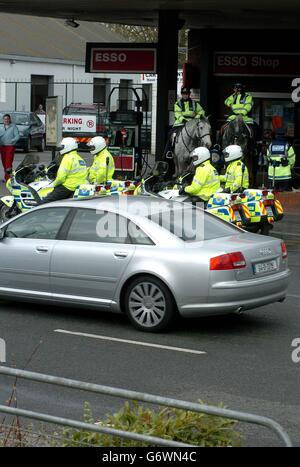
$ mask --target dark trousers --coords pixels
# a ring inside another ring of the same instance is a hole
[[[183,127],[185,125],[181,125],[179,126],[173,127],[169,130],[167,138],[167,140],[164,151],[164,156],[170,151],[172,152],[174,148],[173,134],[176,133],[176,137],[177,136],[179,132]]]
[[[74,193],[75,192],[68,189],[62,185],[58,185],[60,186],[55,187],[53,191],[49,193],[46,197],[39,202],[39,204],[44,204],[55,201],[72,197]]]
[[[291,179],[287,179],[285,180],[275,181],[274,189],[280,191],[292,191],[292,181]],[[269,178],[269,182],[268,186],[269,188],[273,188],[273,180]]]

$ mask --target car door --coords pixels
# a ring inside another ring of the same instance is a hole
[[[37,120],[32,112],[30,115],[30,130],[31,140],[31,144],[33,147],[37,146],[40,142],[40,129]]]
[[[64,296],[64,300],[90,302],[95,302],[105,307],[110,307],[118,284],[135,251],[135,247],[127,238],[127,219],[114,213],[99,212],[94,209],[80,208],[74,213],[74,217],[64,240],[60,240],[54,247],[51,261],[50,274],[51,289],[54,295],[58,297]]]
[[[8,293],[32,295],[48,295],[50,292],[50,282],[49,278],[50,270],[50,260],[53,248],[57,241],[56,237],[69,211],[67,207],[47,207],[40,209],[35,209],[13,220],[2,228],[4,237],[0,240],[0,293],[6,294]]]

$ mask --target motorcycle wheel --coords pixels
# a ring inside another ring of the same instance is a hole
[[[14,205],[13,207],[9,207],[2,202],[0,204],[0,225],[13,217],[18,214],[17,212],[13,215],[9,215],[10,213],[14,208]]]
[[[270,232],[273,228],[273,225],[268,223],[263,223],[261,226],[260,230],[260,234],[262,235],[269,236]]]

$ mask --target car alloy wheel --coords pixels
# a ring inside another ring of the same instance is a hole
[[[130,285],[126,293],[125,300],[126,310],[129,317],[134,326],[141,330],[151,332],[159,331],[165,328],[170,322],[174,316],[174,304],[172,296],[166,286],[159,280],[153,277],[141,277],[133,281]]]

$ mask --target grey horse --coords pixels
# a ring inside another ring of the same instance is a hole
[[[174,176],[180,176],[191,169],[195,169],[191,165],[190,157],[193,150],[199,146],[203,146],[210,148],[212,144],[211,141],[211,126],[207,117],[203,117],[190,120],[178,131],[175,140],[174,148],[173,152],[174,156],[175,173]]]

